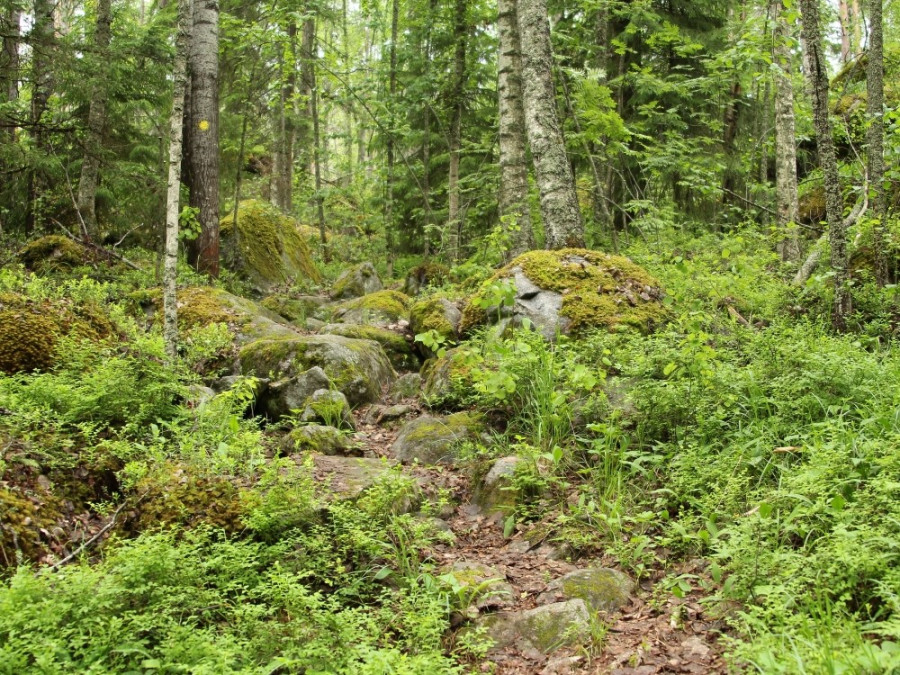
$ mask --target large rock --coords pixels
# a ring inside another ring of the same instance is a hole
[[[473,414],[462,412],[444,417],[423,416],[406,424],[400,431],[391,451],[391,455],[402,462],[409,463],[415,461],[427,465],[455,462],[457,447],[462,441],[474,438],[483,428],[481,420]]]
[[[419,481],[409,476],[398,475],[391,464],[380,459],[314,455],[312,460],[313,464],[313,475],[320,498],[327,502],[353,501],[359,498],[374,486],[400,478],[408,489],[389,491],[395,502],[388,507],[395,513],[405,513],[414,510],[421,501],[421,487]],[[298,457],[297,461],[303,461],[303,457]]]
[[[470,602],[470,606],[480,610],[491,608],[508,606],[513,599],[513,589],[507,580],[505,574],[494,568],[477,562],[457,561],[444,571],[444,575],[452,578],[454,585],[464,592],[465,596]],[[455,589],[457,596],[461,594]]]
[[[282,453],[289,454],[300,451],[318,453],[324,455],[340,455],[344,456],[361,454],[361,449],[359,445],[350,434],[344,433],[332,426],[318,425],[313,424],[295,428],[283,437],[281,443]]]
[[[457,306],[446,298],[438,297],[431,297],[414,303],[410,310],[410,328],[414,335],[433,331],[448,343],[455,343],[458,338],[458,330],[462,315]],[[429,350],[428,356],[432,355]]]
[[[418,294],[423,287],[430,286],[438,286],[442,284],[450,278],[450,270],[446,266],[436,263],[426,262],[410,270],[407,275],[404,285],[404,292],[408,295],[413,296]]]
[[[473,495],[473,501],[484,511],[489,514],[507,512],[515,506],[517,499],[514,480],[517,468],[525,461],[516,455],[497,459]]]
[[[569,573],[551,582],[543,594],[538,598],[538,602],[545,603],[561,600],[581,599],[594,612],[614,612],[629,602],[634,585],[631,579],[623,573],[616,570],[604,568],[586,568]]]
[[[465,333],[478,325],[498,320],[503,325],[519,325],[526,319],[548,339],[554,339],[557,334],[575,334],[595,328],[611,329],[620,325],[629,326],[648,333],[665,320],[667,312],[660,300],[663,295],[658,281],[627,258],[583,249],[563,249],[554,251],[531,251],[519,256],[484,283],[480,291],[470,298],[464,310],[460,330]],[[491,298],[490,288],[497,289],[497,284],[509,284],[512,302],[483,307]]]
[[[542,606],[530,610],[515,612],[506,612],[483,616],[478,623],[486,627],[488,635],[495,641],[494,649],[513,647],[521,649],[534,648],[546,654],[565,646],[574,647],[590,644],[592,636],[590,612],[583,600],[576,599]]]
[[[266,376],[272,373],[278,378],[288,378],[293,377],[315,366],[320,366],[335,388],[346,396],[351,405],[357,405],[378,400],[383,385],[390,385],[396,376],[381,345],[373,341],[353,339],[335,335],[323,335],[303,336],[295,335],[291,337],[271,339],[261,339],[246,345],[238,353],[242,373]]]
[[[398,403],[404,399],[415,398],[422,393],[423,379],[419,373],[407,373],[400,376],[394,383],[391,388],[388,396],[388,400],[393,403]]]
[[[341,392],[328,389],[318,389],[308,398],[299,419],[303,423],[311,423],[322,424],[340,429],[355,429],[355,424],[347,398]]]
[[[312,260],[309,247],[299,228],[299,222],[277,210],[274,206],[260,200],[245,200],[240,203],[237,216],[238,246],[236,251],[234,245],[233,214],[229,213],[220,222],[221,237],[226,265],[261,289],[265,289],[303,279],[319,281],[321,277]]]
[[[315,366],[293,377],[286,378],[270,383],[263,391],[258,401],[257,410],[272,421],[279,421],[282,417],[291,415],[292,411],[303,409],[309,399],[317,390],[328,389],[332,382],[321,367]]]
[[[336,279],[331,292],[332,299],[345,299],[363,296],[381,290],[383,285],[372,263],[366,262],[346,270]]]
[[[391,290],[381,290],[356,298],[347,300],[329,308],[331,317],[335,321],[353,324],[359,324],[383,327],[405,321],[409,313],[410,299],[405,294]]]
[[[429,406],[446,408],[461,407],[465,402],[467,390],[463,383],[468,379],[470,367],[467,363],[465,353],[458,349],[448,350],[442,357],[430,360],[423,366],[422,373],[423,379],[422,394],[423,398]]]
[[[328,299],[324,297],[312,295],[296,296],[291,296],[275,294],[264,298],[260,304],[296,325],[305,325],[306,320],[311,317]]]
[[[395,369],[399,371],[417,369],[421,363],[405,334],[390,329],[373,326],[348,323],[333,323],[324,325],[317,330],[321,333],[339,335],[350,338],[374,340],[381,345]]]

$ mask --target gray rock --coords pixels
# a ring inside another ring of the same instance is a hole
[[[507,512],[516,505],[517,495],[513,488],[516,469],[524,460],[516,456],[511,456],[496,460],[487,474],[475,492],[473,500],[483,511],[489,514],[500,512]]]
[[[532,648],[546,654],[565,646],[573,647],[588,644],[592,637],[590,612],[583,600],[577,599],[563,602],[549,604],[525,611],[487,615],[481,618],[478,623],[487,627],[488,634],[495,642],[495,649],[502,649],[507,647]]]
[[[316,366],[320,367],[329,378],[334,388],[343,393],[352,406],[379,400],[383,386],[391,384],[396,376],[382,347],[374,341],[347,338],[335,335],[318,335],[304,336],[296,335],[290,338],[258,340],[243,347],[239,353],[239,361],[242,372],[248,374],[266,375],[272,372],[277,378],[287,379]]]
[[[552,581],[538,599],[540,603],[577,599],[583,600],[593,612],[613,612],[628,603],[634,587],[632,580],[625,574],[616,570],[598,567],[577,570]]]
[[[326,325],[325,321],[323,321],[314,317],[307,317],[304,323],[305,329],[312,331],[318,331]]]
[[[390,401],[396,403],[404,399],[418,397],[421,393],[423,382],[422,376],[417,373],[406,373],[398,378],[392,386],[388,397]]]
[[[311,423],[322,424],[340,429],[355,429],[355,424],[347,398],[341,392],[328,389],[319,388],[306,400],[304,409],[299,420],[304,423]]]
[[[299,451],[314,452],[326,455],[361,455],[361,449],[352,436],[331,426],[315,425],[306,425],[292,430],[284,436],[281,442],[282,453],[289,454]]]
[[[328,389],[332,383],[322,368],[315,366],[293,377],[289,377],[270,383],[259,399],[258,410],[270,420],[277,421],[285,416],[289,416],[295,410],[303,410],[307,401],[317,390]]]
[[[366,424],[376,425],[394,421],[414,412],[414,407],[407,405],[394,405],[390,406],[378,405],[373,405],[367,412],[364,420]]]
[[[203,407],[216,396],[216,391],[210,387],[197,384],[193,384],[188,387],[187,397],[186,401],[189,407],[195,408],[199,408]]]
[[[397,480],[398,476],[390,463],[379,459],[314,455],[312,459],[313,463],[313,475],[319,496],[323,500],[328,502],[356,500],[374,486],[387,481]],[[421,486],[416,479],[406,476],[405,481],[410,489],[392,491],[395,500],[389,509],[395,513],[408,513],[416,509],[421,501]],[[303,457],[296,457],[297,461],[303,461]]]
[[[336,280],[330,296],[335,299],[346,299],[366,295],[381,290],[383,285],[372,263],[366,262],[351,268],[342,273]]]
[[[410,312],[410,328],[415,335],[432,329],[449,340],[454,341],[458,338],[458,328],[463,315],[456,304],[445,298],[438,297],[433,297],[413,303]]]
[[[444,574],[453,578],[458,586],[464,590],[465,597],[469,600],[470,606],[480,610],[509,606],[513,599],[513,587],[507,582],[505,574],[492,567],[476,562],[459,561],[444,570]]]
[[[424,464],[453,463],[456,459],[456,449],[460,442],[473,437],[481,431],[482,423],[478,417],[469,413],[458,413],[444,417],[423,416],[406,424],[401,430],[391,450],[391,455],[402,462],[418,462]]]

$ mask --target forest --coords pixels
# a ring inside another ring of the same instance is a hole
[[[880,0],[271,0],[0,0],[0,675],[40,673],[651,675],[658,673],[900,674],[900,166],[900,4]]]

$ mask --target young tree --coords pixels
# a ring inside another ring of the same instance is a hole
[[[166,215],[165,253],[163,299],[164,303],[164,338],[167,356],[171,361],[177,357],[177,315],[176,292],[179,214],[180,170],[182,158],[182,138],[185,97],[187,86],[187,65],[192,23],[192,0],[178,0],[178,29],[176,41],[176,52],[173,70],[173,102],[169,125],[170,129]]]
[[[799,211],[793,83],[792,78],[792,53],[788,42],[789,32],[784,18],[784,0],[773,0],[770,5],[770,14],[774,23],[773,42],[774,75],[775,83],[775,131],[777,223],[781,239],[779,246],[782,261],[797,261],[800,256],[799,229],[797,224]]]
[[[873,245],[875,256],[875,271],[877,284],[881,287],[887,284],[889,275],[884,233],[887,215],[884,181],[884,120],[883,116],[884,84],[883,33],[882,0],[871,0],[869,4],[869,40],[867,74],[868,158],[868,176],[872,186],[872,203],[875,219],[875,225],[873,231]]]
[[[515,219],[518,229],[513,232],[508,254],[510,258],[532,249],[534,245],[531,217],[528,205],[528,174],[525,132],[525,113],[523,100],[521,74],[521,52],[515,0],[498,0],[498,24],[499,40],[498,71],[499,127],[499,161],[501,173],[499,206],[501,216]]]
[[[96,240],[100,235],[95,206],[103,138],[107,119],[108,94],[104,74],[108,65],[111,36],[111,0],[98,0],[94,42],[96,75],[92,84],[83,159],[77,193],[77,207],[85,229],[84,235],[89,239]]]
[[[457,262],[460,254],[460,237],[462,226],[461,218],[459,174],[462,139],[462,119],[464,104],[464,90],[466,79],[466,56],[468,28],[466,22],[466,0],[456,0],[455,5],[453,29],[454,43],[454,61],[453,76],[449,96],[450,118],[449,143],[450,157],[448,183],[448,224],[449,232],[448,257],[451,263]]]
[[[553,79],[553,59],[547,10],[545,0],[517,0],[518,22],[522,52],[522,76],[527,135],[532,154],[539,194],[547,248],[584,247],[584,228],[576,193],[573,173],[567,158],[556,105],[556,94]]]
[[[218,114],[218,25],[219,9],[218,0],[196,0],[193,10],[193,26],[189,60],[190,82],[189,140],[190,144],[189,163],[190,204],[199,210],[200,234],[191,251],[192,262],[198,270],[214,278],[219,274],[219,193]]]
[[[848,274],[848,263],[846,227],[842,218],[842,198],[831,124],[829,118],[829,80],[826,60],[823,49],[819,17],[818,0],[800,0],[802,23],[802,35],[807,53],[808,74],[813,101],[813,114],[819,160],[824,176],[826,214],[831,250],[831,265],[834,276],[834,300],[832,316],[832,324],[835,330],[841,331],[845,329],[851,306],[851,298],[847,284]]]

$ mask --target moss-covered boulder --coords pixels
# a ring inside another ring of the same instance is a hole
[[[404,285],[404,292],[408,295],[412,296],[416,295],[424,288],[428,286],[438,286],[442,284],[450,278],[450,270],[445,266],[438,263],[430,262],[426,262],[415,267],[409,271],[406,277]]]
[[[455,463],[458,447],[463,441],[475,438],[483,429],[482,420],[476,415],[465,412],[461,412],[443,417],[424,416],[407,423],[400,431],[391,449],[391,456],[405,463],[417,462],[427,465],[433,465],[441,463]]]
[[[245,374],[254,374],[261,377],[272,375],[277,379],[293,377],[316,366],[321,367],[336,389],[344,394],[352,405],[376,401],[380,397],[382,386],[390,385],[396,376],[382,347],[376,342],[369,340],[358,340],[335,335],[323,335],[305,336],[295,335],[290,337],[257,340],[242,347],[239,353],[240,369]]]
[[[539,597],[537,602],[546,603],[564,600],[582,599],[593,612],[612,612],[618,610],[630,601],[634,585],[631,579],[625,574],[613,569],[594,567],[574,571],[551,582]]]
[[[17,294],[0,294],[0,371],[10,374],[48,369],[56,363],[56,344],[62,336],[71,336],[82,339],[99,340],[113,335],[116,329],[99,308],[89,305],[77,305],[65,302],[45,300],[36,301]]]
[[[308,424],[320,424],[340,429],[355,429],[355,423],[348,400],[341,392],[328,389],[318,389],[307,399],[300,415],[300,422]]]
[[[328,300],[321,296],[310,295],[298,296],[290,296],[277,294],[268,296],[260,302],[263,307],[298,325],[303,325],[308,317],[310,317]]]
[[[291,377],[283,378],[269,383],[262,391],[257,404],[257,411],[271,421],[278,421],[293,414],[297,410],[303,410],[308,400],[317,390],[328,389],[331,385],[331,381],[322,369],[316,366]]]
[[[282,438],[281,444],[282,452],[287,455],[297,452],[309,452],[332,456],[351,456],[361,454],[361,448],[352,435],[346,433],[332,426],[311,424],[295,428]]]
[[[18,254],[19,261],[28,268],[39,273],[46,273],[58,270],[67,270],[83,264],[87,261],[87,250],[80,244],[64,236],[58,235],[49,235],[38,238],[26,245]]]
[[[377,292],[383,288],[383,284],[374,266],[370,263],[366,262],[346,270],[336,279],[331,292],[331,297],[337,300],[358,297]]]
[[[17,489],[0,488],[0,567],[14,567],[21,562],[29,561],[36,562],[49,553],[49,546],[52,542],[51,532],[56,528],[57,521],[62,518],[60,501],[48,495],[27,494]]]
[[[513,599],[514,592],[505,575],[499,569],[476,562],[466,561],[457,561],[443,571],[444,575],[452,578],[455,586],[461,589],[465,589],[465,595],[470,601],[470,607],[479,610],[508,606]]]
[[[513,647],[520,649],[536,649],[541,652],[548,654],[562,647],[589,646],[592,637],[590,612],[583,600],[576,599],[564,602],[554,603],[519,612],[504,612],[486,615],[479,619],[478,624],[485,627],[488,635],[495,641],[494,649]]]
[[[390,485],[391,489],[383,491],[392,499],[387,509],[397,514],[414,511],[422,501],[422,489],[419,481],[398,471],[394,464],[382,459],[333,456],[315,454],[313,458],[313,474],[318,494],[323,501],[331,502],[354,501],[365,497],[366,493],[378,486]],[[298,461],[303,461],[303,457],[298,457]]]
[[[381,345],[395,369],[399,371],[406,371],[420,368],[420,360],[413,350],[410,340],[403,334],[396,331],[376,326],[337,323],[339,324],[327,324],[319,329],[318,333],[338,335],[350,338],[373,340]]]
[[[394,290],[382,290],[340,303],[329,309],[334,320],[346,323],[383,326],[392,325],[409,317],[410,298],[404,294]]]
[[[263,289],[300,280],[320,281],[321,277],[312,259],[309,245],[300,230],[300,224],[294,219],[285,215],[268,203],[258,200],[245,200],[239,204],[237,222],[238,247],[234,247],[233,214],[227,214],[220,222],[221,237],[226,265],[258,287]]]
[[[509,512],[516,504],[518,495],[515,489],[515,477],[517,469],[523,464],[524,460],[516,456],[510,456],[496,460],[475,491],[473,497],[473,502],[488,514]]]
[[[451,409],[465,405],[466,391],[465,383],[468,379],[471,367],[465,353],[456,348],[446,352],[443,356],[427,361],[422,369],[423,384],[421,392],[426,403],[431,407]]]
[[[525,318],[549,340],[557,334],[576,334],[595,328],[611,329],[620,326],[630,326],[647,333],[665,321],[668,313],[660,300],[663,294],[658,281],[627,258],[583,249],[563,249],[553,251],[535,250],[519,256],[484,283],[479,291],[468,299],[459,329],[464,333],[479,325],[498,320],[505,325],[521,323]],[[513,303],[484,307],[491,299],[491,288],[496,289],[498,284],[507,284]]]
[[[421,393],[423,382],[422,376],[418,373],[406,373],[397,378],[390,390],[388,396],[388,402],[397,403],[404,400],[418,397]]]
[[[448,299],[436,296],[417,301],[410,307],[410,328],[414,334],[424,333],[432,330],[450,341],[455,341],[458,337],[458,330],[462,315],[458,307]]]

